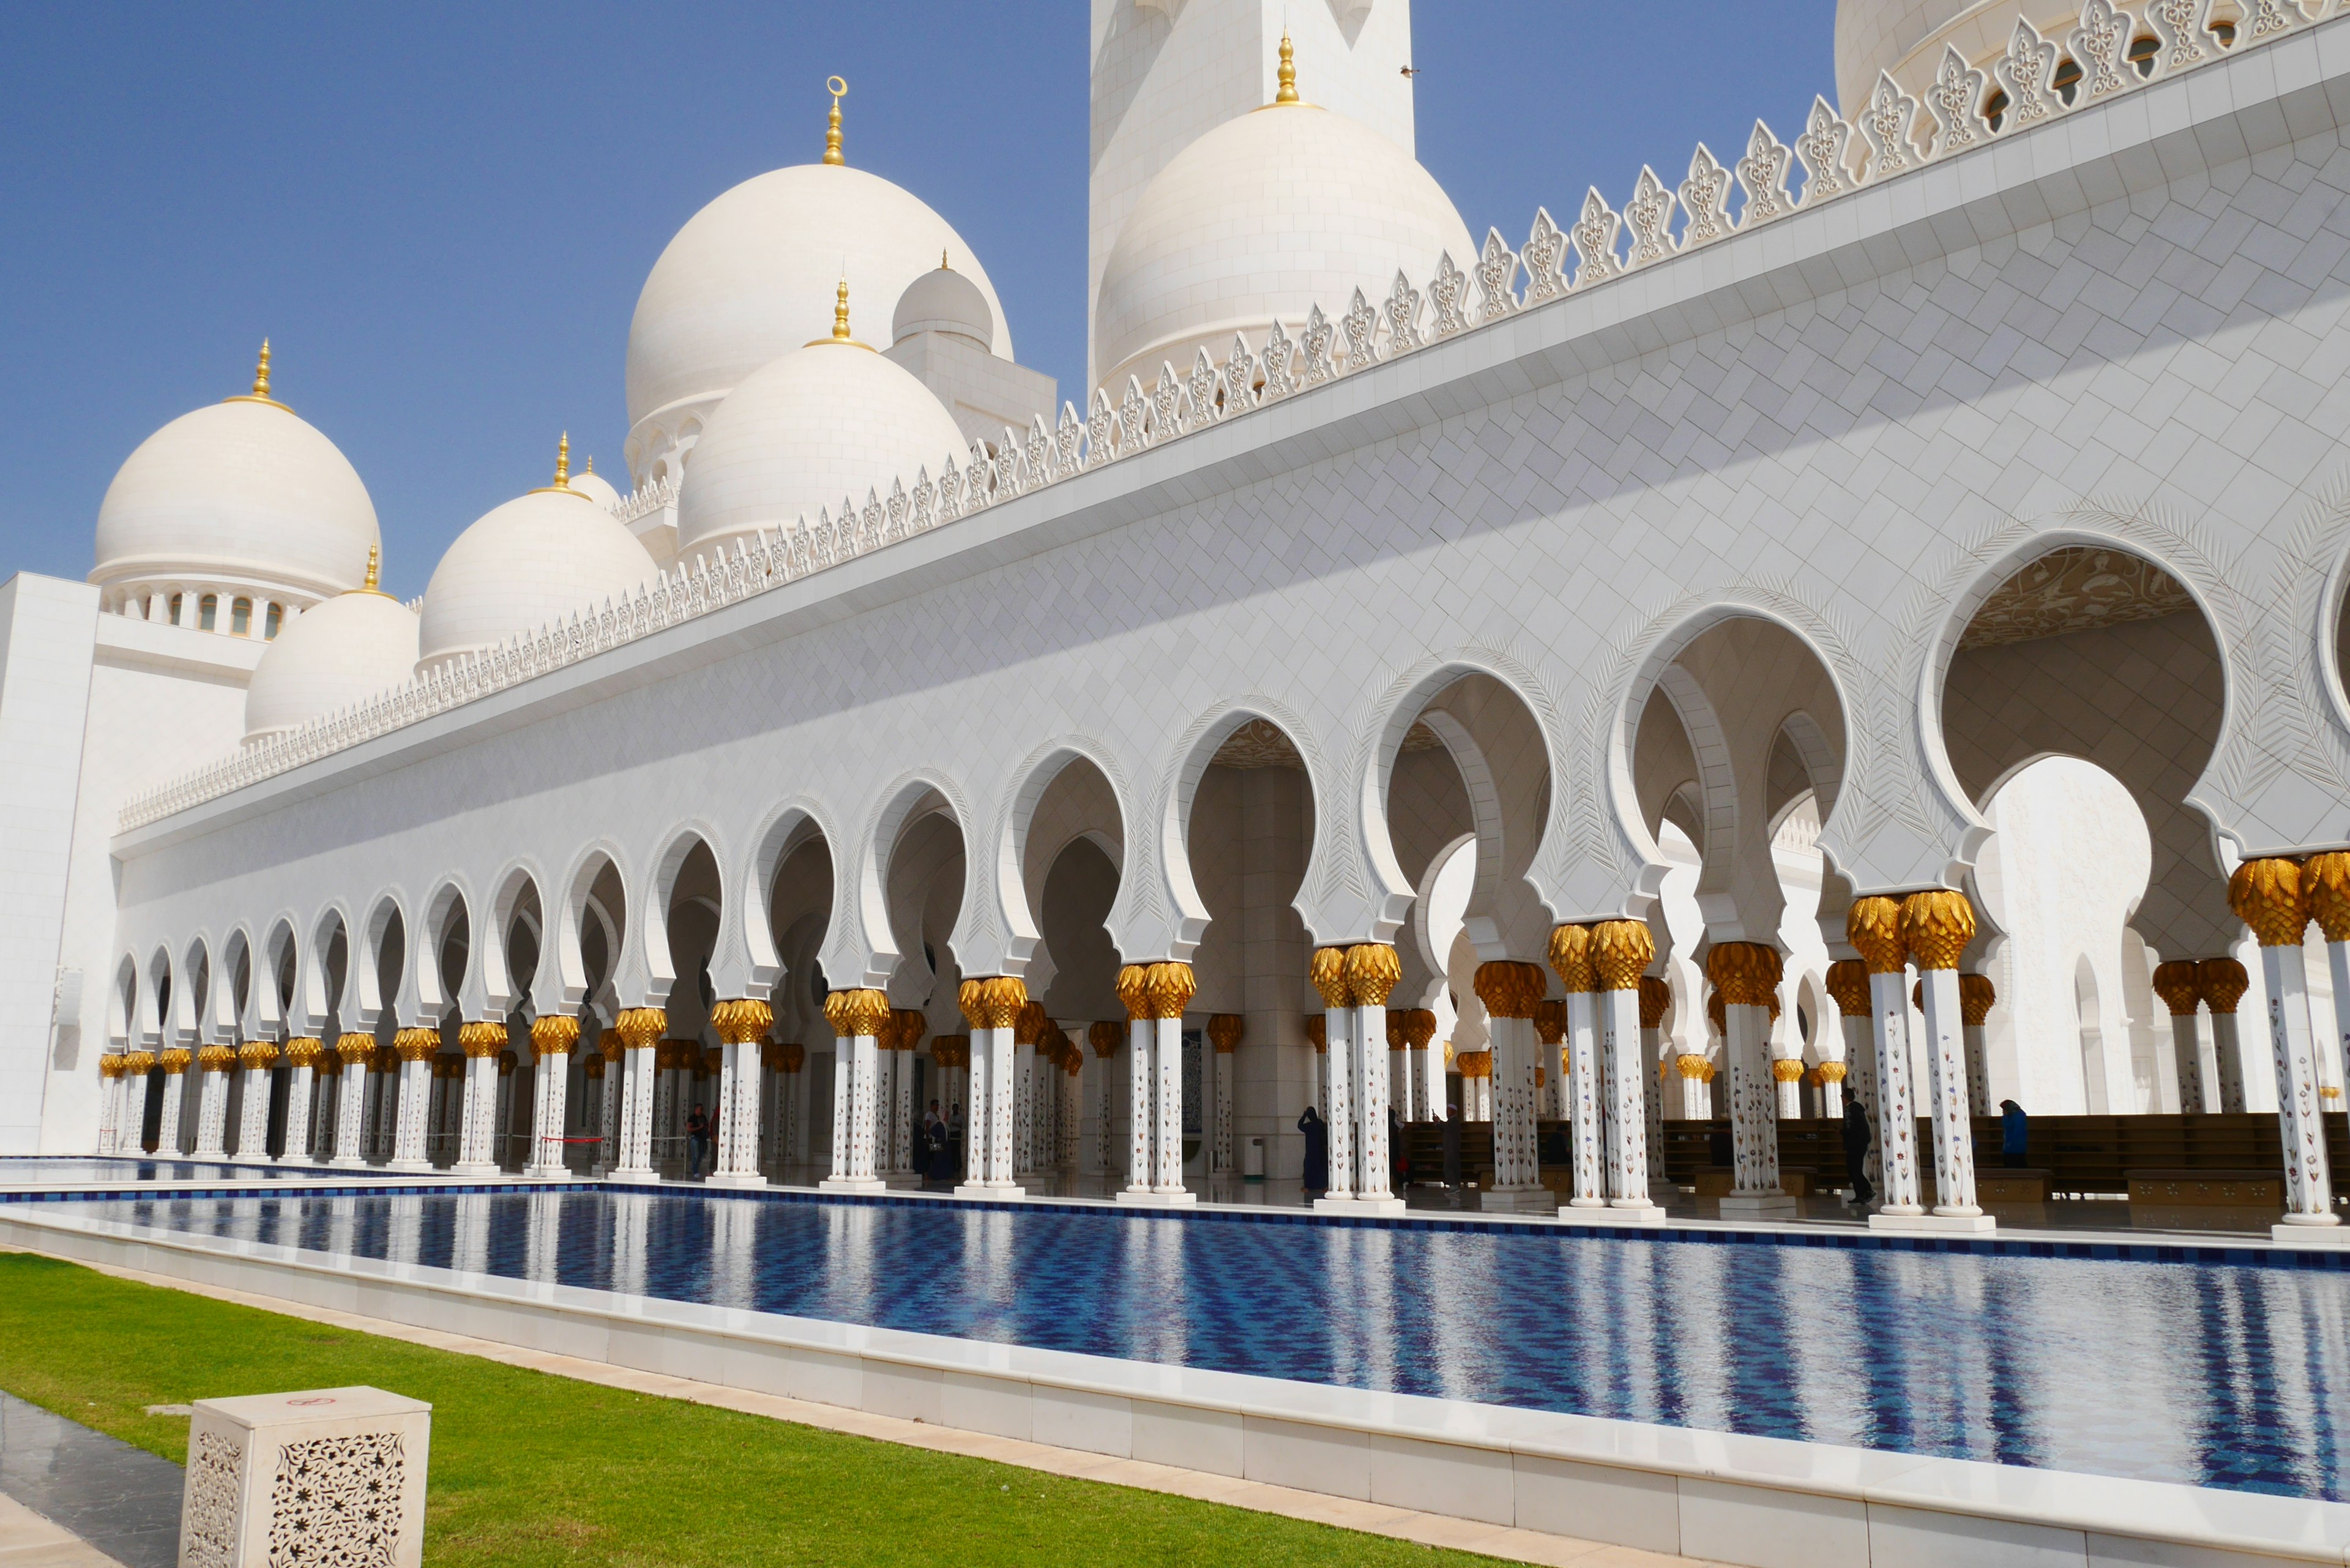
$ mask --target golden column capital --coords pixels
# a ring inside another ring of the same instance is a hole
[[[1531,1019],[1547,982],[1541,967],[1528,962],[1503,960],[1481,963],[1472,981],[1475,992],[1493,1018]]]
[[[1961,893],[1947,889],[1928,889],[1908,895],[1900,904],[1900,928],[1904,945],[1919,970],[1928,971],[1957,969],[1960,955],[1976,933],[1977,920],[1969,899]]]
[[[2157,964],[2150,978],[2151,987],[2173,1017],[2190,1016],[2196,1012],[2201,998],[2201,987],[2198,963],[2190,960],[2174,960]]]
[[[1116,993],[1124,1006],[1129,1022],[1148,1019],[1148,966],[1141,964],[1125,964],[1118,971],[1114,983]]]
[[[926,1013],[919,1009],[899,1010],[899,1026],[901,1033],[898,1049],[911,1052],[918,1050],[929,1032],[929,1021]]]
[[[608,1062],[619,1061],[625,1049],[625,1042],[618,1028],[605,1028],[598,1033],[596,1048],[602,1057]]]
[[[2311,917],[2309,892],[2300,866],[2291,859],[2276,857],[2243,861],[2230,878],[2227,899],[2232,911],[2251,929],[2260,946],[2267,948],[2299,944]]]
[[[806,1053],[804,1044],[794,1042],[781,1044],[778,1054],[778,1064],[780,1071],[788,1074],[799,1073],[805,1064]]]
[[[204,1072],[216,1072],[224,1071],[237,1064],[238,1054],[234,1048],[224,1044],[213,1044],[203,1046],[196,1052],[195,1060],[199,1070]]]
[[[1803,1078],[1805,1069],[1801,1060],[1794,1058],[1776,1058],[1772,1063],[1772,1075],[1775,1081],[1782,1084],[1797,1082]]]
[[[1726,1037],[1726,1003],[1722,992],[1718,988],[1711,990],[1707,1002],[1707,1015],[1715,1032]]]
[[[1859,960],[1838,960],[1830,963],[1825,976],[1825,988],[1845,1018],[1866,1017],[1870,1012],[1867,971]]]
[[[1556,1046],[1562,1043],[1567,1023],[1567,1009],[1565,1000],[1544,998],[1535,1003],[1533,1019],[1539,1039],[1544,1045]]]
[[[99,1064],[99,1075],[102,1080],[110,1081],[122,1077],[126,1071],[126,1060],[123,1054],[110,1052],[100,1054]]]
[[[1338,947],[1323,947],[1314,950],[1309,961],[1309,979],[1323,1000],[1326,1009],[1343,1009],[1352,1005],[1352,993],[1346,978],[1346,949]]]
[[[1114,1021],[1095,1021],[1089,1025],[1087,1033],[1088,1041],[1097,1057],[1106,1059],[1115,1056],[1126,1032],[1124,1024]]]
[[[1599,991],[1637,990],[1656,956],[1654,936],[1645,920],[1618,919],[1599,922],[1591,928],[1591,960]]]
[[[1180,1019],[1196,991],[1196,977],[1188,962],[1162,961],[1147,966],[1146,992],[1149,1018],[1156,1020]]]
[[[511,1048],[500,1052],[497,1056],[498,1071],[501,1077],[511,1076],[516,1069],[518,1063],[517,1054]]]
[[[1737,941],[1714,944],[1708,954],[1707,973],[1727,1005],[1772,1006],[1783,971],[1783,958],[1775,948],[1761,943]]]
[[[323,1041],[317,1037],[298,1036],[290,1038],[286,1044],[285,1055],[289,1066],[315,1066],[327,1053]]]
[[[1596,975],[1591,952],[1592,932],[1581,925],[1563,924],[1554,928],[1548,940],[1547,955],[1549,964],[1569,994],[1579,994],[1592,992],[1596,986]]]
[[[2312,855],[2303,866],[2303,883],[2308,893],[2311,911],[2328,943],[2350,940],[2350,852],[2335,850]]]
[[[634,1050],[653,1047],[667,1032],[666,1010],[648,1007],[622,1010],[615,1021],[615,1030],[619,1034],[624,1049]]]
[[[2201,960],[2196,964],[2202,998],[2214,1014],[2232,1014],[2250,986],[2246,968],[2235,959],[2223,957]]]
[[[1327,1046],[1326,1014],[1318,1012],[1306,1013],[1305,1020],[1305,1031],[1309,1044],[1316,1054],[1326,1054]]]
[[[720,1000],[711,1008],[710,1018],[712,1028],[723,1043],[736,1044],[749,1044],[762,1038],[774,1023],[772,1008],[767,1002],[748,998]]]
[[[1036,1045],[1043,1041],[1049,1021],[1043,1003],[1032,998],[1024,1002],[1014,1019],[1014,1044]]]
[[[1840,1060],[1820,1062],[1816,1070],[1819,1081],[1824,1084],[1840,1083],[1846,1078],[1847,1071],[1846,1064]]]
[[[884,992],[861,988],[835,991],[828,994],[824,1004],[825,1016],[837,1036],[844,1038],[865,1036],[879,1038],[889,1024],[890,1010]]]
[[[398,1030],[393,1044],[394,1053],[401,1062],[427,1061],[439,1051],[440,1036],[437,1030],[420,1028]]]
[[[1390,1008],[1386,1014],[1386,1032],[1388,1047],[1391,1052],[1408,1050],[1411,1042],[1409,1019],[1409,1010]]]
[[[1639,1025],[1644,1030],[1659,1028],[1671,1002],[1671,992],[1669,981],[1662,976],[1642,975],[1639,981]]]
[[[239,1064],[247,1068],[268,1068],[274,1066],[280,1054],[280,1049],[275,1043],[260,1040],[244,1042],[237,1050],[236,1054]]]
[[[464,1057],[471,1059],[493,1056],[507,1044],[507,1028],[503,1023],[492,1021],[461,1022],[458,1033],[458,1042]]]
[[[1016,977],[998,977],[963,980],[958,991],[958,1005],[966,1023],[973,1029],[987,1030],[1014,1027],[1020,1012],[1028,1001],[1024,981]]]
[[[1847,911],[1846,939],[1860,954],[1868,974],[1900,973],[1906,967],[1908,953],[1901,928],[1901,905],[1890,897],[1875,896],[1856,899]]]
[[[574,1016],[557,1013],[544,1015],[534,1020],[530,1027],[530,1040],[536,1057],[568,1054],[581,1033],[579,1021]],[[622,1014],[622,1033],[625,1042],[627,1013]]]
[[[1457,1070],[1464,1079],[1491,1079],[1493,1068],[1493,1053],[1488,1050],[1457,1053],[1454,1064]]]
[[[1960,998],[1962,1023],[1967,1026],[1979,1027],[1984,1024],[1997,999],[1995,987],[1988,976],[1976,973],[1964,973],[1960,976]]]
[[[1243,1019],[1240,1014],[1218,1013],[1210,1015],[1206,1032],[1217,1054],[1230,1054],[1234,1053],[1243,1034]],[[1390,1032],[1395,1026],[1391,1016]]]
[[[159,1064],[156,1053],[141,1049],[125,1053],[125,1073],[134,1075],[143,1076],[152,1072]]]
[[[346,1065],[365,1064],[372,1061],[376,1048],[376,1042],[371,1034],[354,1032],[348,1032],[338,1036],[335,1049],[341,1062]]]
[[[1386,943],[1358,943],[1347,949],[1344,962],[1344,979],[1357,1007],[1384,1006],[1400,979],[1400,962],[1395,948]]]
[[[1413,1048],[1426,1050],[1434,1039],[1437,1027],[1436,1014],[1431,1009],[1419,1008],[1404,1012],[1406,1037]]]

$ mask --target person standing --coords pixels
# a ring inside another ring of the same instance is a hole
[[[1305,1140],[1303,1183],[1306,1195],[1313,1198],[1327,1191],[1328,1184],[1327,1127],[1315,1106],[1308,1105],[1296,1123]]]
[[[1843,1122],[1843,1137],[1847,1177],[1852,1194],[1847,1202],[1864,1207],[1873,1199],[1876,1191],[1866,1173],[1866,1158],[1873,1140],[1873,1133],[1865,1110],[1856,1096],[1846,1096],[1845,1102]]]
[[[689,1146],[689,1178],[698,1179],[701,1176],[702,1164],[707,1157],[710,1142],[711,1126],[703,1106],[698,1102],[693,1105],[686,1125]]]
[[[2026,1113],[2018,1102],[2011,1098],[2001,1102],[2002,1165],[2006,1169],[2025,1168],[2028,1153],[2028,1120]]]

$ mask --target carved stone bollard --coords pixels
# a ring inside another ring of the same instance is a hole
[[[178,1562],[181,1568],[274,1568],[277,1565],[348,1563],[414,1568],[421,1564],[431,1406],[369,1386],[196,1401],[191,1427]]]

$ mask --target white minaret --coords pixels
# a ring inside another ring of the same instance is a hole
[[[1415,149],[1410,49],[1409,0],[1093,0],[1088,300],[1088,385],[1103,369],[1094,362],[1094,307],[1103,270],[1126,214],[1154,174],[1192,140],[1216,126],[1274,100],[1278,43],[1286,26],[1310,75],[1312,102],[1362,121],[1412,153]]]

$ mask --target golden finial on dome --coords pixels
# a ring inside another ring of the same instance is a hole
[[[558,445],[558,452],[552,489],[567,490],[569,461],[567,430],[561,434]]]
[[[949,256],[949,253],[946,247],[942,247],[941,270],[951,270]]]
[[[585,473],[588,475],[594,475],[593,458],[592,453],[588,455],[585,461]]]
[[[265,337],[260,348],[253,388],[250,393],[233,396],[226,401],[253,401],[282,409],[287,407],[271,396],[270,377],[271,350],[269,341]]]
[[[1274,103],[1284,105],[1293,105],[1302,102],[1296,89],[1296,75],[1294,57],[1294,44],[1285,27],[1279,47],[1278,88]]]
[[[823,163],[837,166],[846,165],[843,154],[840,102],[849,90],[845,79],[836,75],[828,78],[826,86],[833,99],[829,113]]]
[[[848,286],[844,272],[837,286],[833,336],[834,341],[851,341],[848,306]]]
[[[363,582],[363,588],[371,592],[379,591],[379,579],[380,558],[380,544],[373,544],[369,547]]]

